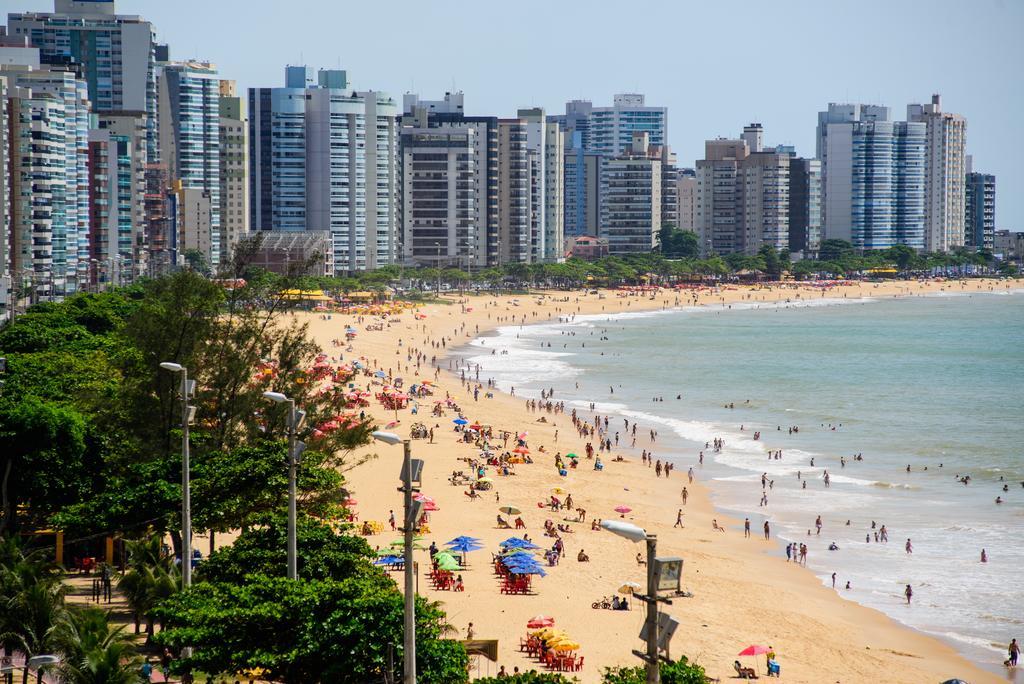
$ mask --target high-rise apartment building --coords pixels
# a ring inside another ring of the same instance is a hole
[[[518,116],[526,125],[531,184],[531,262],[552,262],[561,259],[564,251],[564,142],[560,124],[556,122],[549,122],[541,108],[531,108],[518,110]]]
[[[597,236],[599,231],[600,213],[600,182],[601,154],[586,152],[582,143],[582,133],[578,130],[563,132],[566,141],[564,148],[564,233],[566,238],[584,235]]]
[[[683,168],[678,170],[676,185],[677,189],[678,220],[677,227],[681,230],[692,231],[696,232],[696,211],[697,181],[695,169]]]
[[[904,244],[920,250],[924,245],[926,124],[922,123],[890,121],[888,107],[853,104],[830,104],[828,110],[820,113],[817,133],[819,157],[823,165],[824,237],[847,240],[858,250],[885,249],[897,244]]]
[[[210,227],[209,250],[204,256],[210,265],[219,265],[222,240],[220,160],[220,81],[214,64],[202,61],[162,62],[158,71],[161,162],[167,166],[172,182],[181,181],[182,188],[200,190],[208,196],[211,215],[208,222]]]
[[[533,198],[531,191],[532,184],[531,175],[532,167],[529,154],[527,125],[522,119],[498,119],[498,249],[499,263],[531,263],[534,255],[533,248],[534,241],[532,231],[534,223],[531,215]]]
[[[219,171],[221,215],[221,238],[220,264],[227,264],[231,262],[237,243],[248,236],[249,230],[248,125],[244,111],[244,102],[237,94],[235,82],[221,79],[219,105],[219,144],[220,166]]]
[[[11,199],[10,195],[11,181],[10,173],[11,169],[9,139],[10,126],[9,121],[9,92],[7,76],[0,72],[0,322],[7,320],[11,312],[12,289],[14,282],[11,269],[10,248],[11,208]]]
[[[566,114],[548,115],[548,121],[560,125],[565,136],[565,146],[566,150],[579,148],[585,150],[590,150],[590,119],[593,109],[592,102],[584,100],[574,100],[566,103]]]
[[[679,172],[676,161],[676,156],[667,145],[649,146],[649,154],[655,156],[661,160],[661,180],[662,184],[661,195],[662,206],[661,211],[661,226],[669,226],[678,227],[680,216],[680,212],[678,186]]]
[[[70,67],[76,66],[87,85],[88,96],[94,112],[144,112],[147,131],[147,162],[154,162],[158,159],[156,118],[157,100],[154,29],[152,24],[135,15],[117,15],[114,0],[56,0],[53,13],[35,12],[9,13],[8,30],[13,37],[28,36],[31,44],[40,49],[42,63]]]
[[[16,277],[32,281],[33,298],[59,298],[77,291],[88,281],[89,255],[89,186],[88,182],[89,106],[86,83],[69,72],[20,66],[4,66],[0,72],[7,82],[9,173],[10,268]]]
[[[789,246],[790,179],[790,154],[777,148],[763,148],[763,130],[759,124],[750,124],[740,139],[721,139],[705,141],[705,158],[696,162],[696,191],[695,224],[703,252],[755,254],[765,244],[780,250]]]
[[[667,145],[667,108],[646,106],[644,94],[615,94],[612,107],[593,107],[589,119],[589,150],[612,156],[616,156],[630,152],[635,132],[644,132],[648,134],[649,143],[655,145]]]
[[[135,273],[132,260],[135,255],[135,200],[137,196],[133,173],[135,166],[133,142],[129,136],[113,134],[110,129],[91,129],[89,133],[89,173],[88,177],[90,206],[89,229],[89,254],[88,283],[99,288],[110,285],[119,286],[130,282]]]
[[[388,94],[374,91],[353,91],[348,87],[347,74],[339,70],[319,70],[315,82],[308,67],[287,67],[285,88],[255,88],[249,90],[250,217],[252,230],[331,232],[333,264],[337,273],[351,273],[398,262],[399,255],[397,203],[398,197],[398,105]]]
[[[940,95],[934,94],[929,104],[912,104],[907,106],[907,120],[926,124],[925,157],[925,201],[924,248],[928,251],[948,251],[965,245],[965,179],[967,171],[966,164],[966,120],[962,116],[942,111]]]
[[[122,261],[121,282],[128,283],[147,272],[149,253],[148,234],[145,210],[145,177],[147,146],[146,116],[144,112],[105,112],[93,115],[96,127],[100,130],[108,132],[112,140],[118,144],[119,162],[128,164],[121,168],[122,180],[130,185],[131,191],[124,200],[130,204],[131,241],[119,240],[119,255]]]
[[[471,270],[497,264],[498,224],[498,144],[497,117],[465,116],[463,93],[446,93],[442,100],[423,100],[413,93],[404,95],[400,148],[400,222],[403,246],[403,261],[413,265],[425,264],[458,267]],[[453,166],[440,167],[440,155],[445,155]]]
[[[996,179],[994,175],[975,172],[970,172],[966,178],[965,219],[965,229],[966,245],[978,249],[985,249],[992,250],[994,246],[995,224],[995,205]]]
[[[636,131],[630,148],[620,156],[602,158],[601,183],[600,237],[608,240],[609,253],[613,255],[651,252],[655,245],[662,222],[662,161],[659,154],[651,154],[648,133],[641,131]]]
[[[796,157],[791,157],[789,163],[789,232],[788,247],[791,252],[806,255],[816,253],[820,246],[821,236],[821,219],[822,215],[821,198],[822,185],[820,160]]]

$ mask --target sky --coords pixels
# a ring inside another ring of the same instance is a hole
[[[243,2],[239,0],[118,0],[118,13],[141,15],[154,23],[159,41],[169,43],[172,59],[204,58],[217,64],[222,77],[238,80],[239,89],[282,85],[285,64],[347,69],[352,87],[439,99],[447,90],[463,90],[468,114],[514,116],[519,107],[543,106],[549,113],[563,112],[567,99],[590,99],[596,106],[609,105],[615,92],[644,92],[648,104],[669,107],[668,139],[683,167],[702,157],[705,139],[738,136],[746,122],[762,122],[767,145],[792,144],[802,156],[813,156],[817,113],[833,101],[887,104],[897,120],[905,118],[906,104],[928,102],[932,93],[941,93],[943,108],[968,118],[968,152],[974,156],[974,170],[997,175],[996,228],[1024,231],[1024,170],[1019,149],[1005,141],[1024,117],[1024,0],[786,0],[620,1],[588,0],[520,0],[514,2],[426,0]],[[52,10],[52,0],[1,0],[3,11]]]

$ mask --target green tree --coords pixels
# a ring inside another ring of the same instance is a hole
[[[847,241],[839,239],[826,239],[821,242],[819,249],[819,259],[822,261],[834,261],[854,256],[854,250],[851,243]]]
[[[128,562],[128,570],[118,582],[118,587],[124,595],[133,614],[135,633],[139,632],[141,619],[145,617],[147,626],[147,636],[151,638],[154,631],[153,609],[180,589],[180,576],[171,556],[163,554],[161,537],[153,534],[142,539],[127,542]]]
[[[67,502],[81,499],[92,480],[89,474],[92,466],[86,446],[84,419],[76,410],[47,403],[30,396],[15,403],[4,402],[0,407],[0,477],[0,535],[17,533],[19,529],[19,510],[24,506],[37,522],[41,522]]]
[[[97,608],[84,608],[70,611],[66,620],[61,623],[55,634],[56,651],[60,654],[62,661],[57,669],[62,681],[68,684],[142,684],[144,680],[139,672],[143,661],[136,654],[133,641],[122,625],[115,627],[110,624],[109,614]]]
[[[659,232],[658,243],[661,254],[668,258],[695,258],[699,256],[700,249],[699,244],[699,237],[692,231],[679,230],[670,224],[665,224]]]
[[[285,579],[284,553],[286,524],[282,516],[274,516],[242,533],[236,543],[215,553],[198,568],[196,585],[164,602],[156,612],[166,626],[155,639],[174,648],[191,645],[193,656],[178,663],[182,668],[220,674],[256,667],[267,669],[268,677],[287,682],[362,682],[381,679],[387,666],[389,645],[395,647],[395,660],[401,662],[403,599],[392,578],[371,563],[373,555],[365,540],[336,532],[328,526],[303,516],[298,529],[300,582]],[[467,656],[459,643],[444,640],[443,614],[436,604],[417,598],[417,664],[423,681],[461,683],[466,679]]]

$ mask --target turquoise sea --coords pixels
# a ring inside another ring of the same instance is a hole
[[[1024,291],[995,294],[950,294],[902,299],[824,299],[800,304],[742,305],[585,317],[526,327],[510,326],[472,342],[460,355],[464,363],[480,366],[480,379],[494,378],[502,390],[515,386],[517,396],[539,397],[541,388],[554,388],[555,397],[587,416],[592,401],[597,413],[640,423],[635,450],[623,431],[619,451],[630,453],[651,447],[643,432],[658,429],[655,457],[673,459],[682,473],[691,466],[711,489],[716,505],[741,517],[749,515],[756,530],[767,516],[781,538],[810,545],[808,568],[830,586],[833,571],[843,597],[880,609],[898,621],[943,638],[981,665],[999,671],[1010,638],[1024,638],[1024,543]],[[885,524],[890,542],[876,544],[873,533]],[[902,591],[908,582],[914,589],[914,604],[907,608]],[[703,447],[716,437],[726,440],[721,453]],[[761,475],[773,482],[761,507]],[[768,450],[782,450],[782,459],[769,459]],[[814,522],[820,514],[823,526],[819,537]],[[905,553],[906,539],[912,539],[913,554]],[[698,466],[698,451],[705,450],[704,466]],[[989,562],[979,562],[984,548]]]

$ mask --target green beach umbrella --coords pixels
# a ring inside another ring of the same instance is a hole
[[[457,571],[460,567],[457,561],[452,557],[449,556],[436,561],[438,569],[446,571]]]

